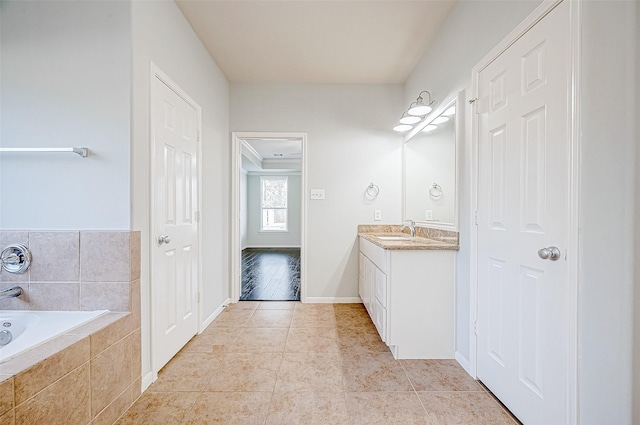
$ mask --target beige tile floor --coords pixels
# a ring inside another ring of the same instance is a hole
[[[226,308],[203,333],[195,337],[161,371],[158,378],[116,424],[172,424],[349,425],[513,425],[518,424],[484,388],[468,376],[454,360],[394,360],[386,345],[381,341],[362,304],[303,304],[295,302],[242,302]]]

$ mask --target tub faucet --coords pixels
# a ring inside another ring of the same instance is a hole
[[[15,286],[2,290],[0,290],[0,300],[5,299],[21,296],[23,292],[23,289],[19,286]]]
[[[413,220],[408,220],[409,224],[403,224],[400,229],[400,231],[405,230],[403,229],[408,228],[410,232],[410,237],[415,237],[416,233],[415,225],[415,221]]]

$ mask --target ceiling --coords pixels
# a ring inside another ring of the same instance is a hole
[[[264,138],[248,138],[242,139],[244,145],[243,147],[242,168],[247,171],[252,172],[271,172],[300,171],[302,152],[302,140],[294,138]],[[248,147],[250,151],[245,150]]]
[[[174,0],[229,81],[233,83],[334,83],[357,84],[400,84],[404,82],[435,37],[457,0],[191,0]]]

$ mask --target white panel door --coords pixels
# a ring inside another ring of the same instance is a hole
[[[477,377],[526,425],[564,424],[566,419],[568,267],[565,255],[568,242],[570,148],[569,93],[570,50],[569,41],[569,4],[565,0],[479,73],[478,86],[479,141],[478,150],[478,282]],[[541,258],[538,251],[551,245],[560,249],[560,258],[556,261]]]
[[[151,290],[152,304],[153,370],[157,372],[197,333],[198,225],[195,215],[197,210],[198,156],[198,111],[156,76],[153,81],[152,114],[152,139],[154,156],[152,173],[153,185],[153,229]]]

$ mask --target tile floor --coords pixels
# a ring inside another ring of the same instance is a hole
[[[116,424],[172,424],[349,425],[513,425],[518,424],[484,388],[468,376],[454,360],[395,360],[380,339],[362,304],[303,304],[296,302],[241,302],[226,308],[203,333],[195,337],[160,373],[158,378]]]

